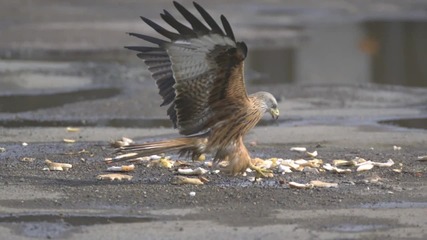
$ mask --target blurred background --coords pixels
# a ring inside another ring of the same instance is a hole
[[[147,0],[72,0],[17,0],[11,1],[1,0],[0,6],[0,118],[3,126],[48,126],[80,122],[97,125],[134,126],[135,122],[145,119],[144,126],[159,125],[168,126],[164,110],[158,107],[161,101],[155,85],[143,63],[130,51],[122,47],[129,45],[144,45],[140,40],[127,36],[127,31],[156,35],[156,33],[142,22],[138,16],[144,16],[162,24],[159,14],[164,9],[179,16],[171,1]],[[321,87],[326,88],[345,86],[349,89],[345,94],[356,88],[374,91],[367,94],[352,95],[354,100],[366,101],[366,107],[372,100],[380,102],[382,97],[370,97],[377,89],[386,86],[426,88],[427,84],[427,1],[378,0],[374,1],[326,0],[213,1],[199,0],[200,4],[217,20],[222,13],[227,17],[233,28],[237,39],[245,41],[249,47],[249,54],[246,64],[246,76],[250,91],[269,89],[279,98],[290,99],[314,95],[303,88]],[[421,104],[424,100],[411,100],[407,89],[393,88],[393,92],[405,92],[406,104]],[[398,94],[390,98],[388,94],[383,102],[399,104],[402,96]],[[191,0],[179,2],[195,13]],[[318,97],[330,97],[331,91],[323,91]],[[343,96],[340,104],[348,106]],[[425,118],[420,125],[427,125]],[[344,93],[333,91],[332,95]],[[146,119],[157,119],[154,123]]]

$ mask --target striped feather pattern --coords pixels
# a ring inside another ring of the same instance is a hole
[[[163,100],[162,106],[171,104],[167,111],[168,115],[181,134],[192,135],[210,128],[214,123],[213,117],[220,109],[214,106],[223,105],[217,102],[227,102],[226,105],[241,104],[241,99],[247,98],[242,76],[236,79],[230,79],[231,73],[238,67],[242,67],[239,63],[245,59],[247,48],[243,42],[236,43],[233,32],[226,18],[221,15],[221,21],[224,31],[216,22],[199,4],[194,3],[195,8],[200,14],[205,23],[204,23],[179,3],[174,1],[174,5],[180,14],[187,20],[191,28],[180,22],[167,11],[161,14],[162,19],[177,31],[171,32],[148,18],[140,17],[143,21],[161,35],[169,39],[169,41],[137,33],[130,33],[130,35],[156,45],[158,47],[132,46],[126,48],[139,52],[137,56],[143,59],[155,80]],[[227,84],[237,80],[241,86],[238,93],[227,87],[237,84]],[[226,91],[233,91],[240,101],[234,102],[232,98],[226,99]]]

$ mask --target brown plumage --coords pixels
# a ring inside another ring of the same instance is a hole
[[[150,36],[134,33],[129,34],[158,46],[152,47],[131,46],[126,48],[140,52],[136,55],[144,60],[157,84],[159,92],[163,99],[161,106],[170,105],[166,112],[174,125],[184,137],[123,147],[119,152],[137,152],[141,155],[146,155],[171,151],[178,151],[181,155],[189,154],[195,159],[204,153],[212,153],[216,162],[225,160],[229,162],[228,170],[234,175],[242,172],[251,165],[249,153],[243,142],[244,135],[257,124],[265,112],[270,112],[273,117],[277,118],[279,114],[276,99],[269,93],[263,92],[247,95],[244,80],[244,60],[247,54],[247,48],[245,42],[236,42],[233,32],[226,18],[222,14],[221,19],[224,31],[198,3],[193,4],[209,27],[203,23],[179,3],[173,2],[176,8],[190,24],[191,28],[179,22],[166,10],[161,15],[162,19],[178,32],[172,32],[143,17],[142,20],[163,36],[169,39],[169,41],[158,39]]]

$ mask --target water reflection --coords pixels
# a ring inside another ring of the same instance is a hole
[[[415,86],[427,86],[427,69],[426,65],[427,57],[427,22],[401,22],[391,21],[389,22],[371,22],[365,24],[366,34],[374,39],[378,42],[379,48],[378,53],[371,57],[372,70],[371,74],[373,82]]]
[[[411,118],[407,119],[405,119],[389,120],[381,121],[378,123],[391,125],[406,128],[412,128],[427,129],[427,118]]]
[[[249,68],[262,74],[250,78],[255,78],[254,83],[312,83],[316,84],[329,83],[362,83],[367,82],[427,87],[427,68],[425,64],[427,58],[427,22],[407,21],[371,21],[362,23],[346,23],[340,24],[311,26],[306,29],[307,39],[299,47],[278,49],[251,49],[247,64]]]
[[[118,95],[120,92],[120,90],[115,88],[105,88],[101,89],[90,89],[77,91],[58,93],[51,94],[33,95],[10,95],[0,96],[0,113],[15,113],[29,111],[33,111],[39,109],[58,107],[68,104],[77,102],[94,100],[113,97]]]

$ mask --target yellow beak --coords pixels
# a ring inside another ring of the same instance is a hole
[[[279,109],[277,108],[271,108],[270,111],[270,113],[273,119],[278,119],[279,115]]]

